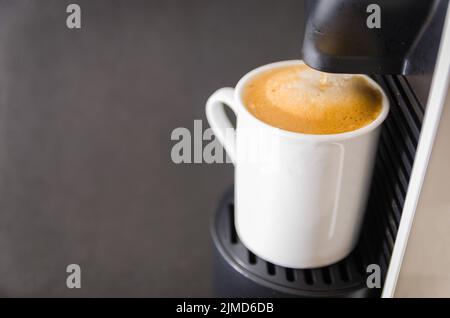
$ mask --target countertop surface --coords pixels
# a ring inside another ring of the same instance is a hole
[[[0,296],[212,296],[213,250],[209,232],[209,222],[221,195],[233,183],[233,167],[229,164],[174,164],[171,158],[171,132],[178,127],[186,127],[193,133],[195,119],[202,119],[203,130],[208,127],[204,114],[204,102],[214,90],[224,86],[233,86],[242,75],[260,65],[280,60],[299,58],[303,20],[303,2],[295,0],[278,2],[255,0],[238,1],[180,0],[158,1],[77,1],[82,11],[82,29],[70,31],[66,26],[66,7],[71,1],[50,0],[40,1],[0,1],[0,252]],[[66,288],[66,266],[77,263],[82,269],[82,289]]]

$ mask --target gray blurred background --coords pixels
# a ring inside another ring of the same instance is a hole
[[[172,130],[177,127],[193,129],[194,119],[203,119],[203,129],[208,127],[204,114],[204,102],[214,90],[224,86],[233,86],[242,75],[260,65],[280,60],[299,58],[302,30],[303,2],[298,0],[183,0],[123,1],[0,0],[0,296],[60,296],[67,297],[90,296],[212,296],[212,245],[209,233],[209,223],[220,195],[233,183],[233,167],[229,164],[173,164],[169,153],[176,142],[170,140]],[[70,3],[80,4],[82,12],[82,30],[71,30],[66,27],[66,6]],[[66,286],[66,266],[72,263],[80,264],[82,271],[82,288],[69,290]]]

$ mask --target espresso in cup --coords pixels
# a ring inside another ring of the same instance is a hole
[[[379,115],[382,109],[382,95],[379,89],[372,86],[365,77],[360,75],[330,74],[317,71],[304,64],[299,65],[283,66],[265,71],[254,78],[244,87],[243,98],[244,104],[251,114],[260,120],[272,126],[294,132],[306,134],[337,134],[356,130],[373,122]]]
[[[234,88],[221,88],[211,95],[206,104],[206,116],[216,136],[223,145],[235,167],[235,199],[234,222],[239,240],[254,254],[271,263],[289,268],[315,268],[330,265],[341,260],[351,252],[357,243],[366,207],[381,127],[389,112],[389,101],[380,86],[366,75],[345,75],[320,73],[307,67],[303,62],[294,60],[278,62],[259,67],[245,75]],[[225,107],[231,108],[237,118],[235,128],[226,113]],[[274,166],[268,167],[266,158],[276,158]]]

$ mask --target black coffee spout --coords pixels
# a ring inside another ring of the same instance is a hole
[[[311,67],[327,72],[336,73],[395,74],[408,74],[420,68],[413,66],[424,62],[414,58],[421,58],[415,51],[421,42],[421,38],[440,2],[449,0],[306,0],[305,31],[302,49],[303,60]]]

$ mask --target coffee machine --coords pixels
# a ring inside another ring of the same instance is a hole
[[[305,32],[304,32],[301,58],[311,67],[325,72],[368,74],[381,85],[390,98],[391,110],[382,131],[364,224],[358,246],[348,257],[336,264],[315,269],[289,269],[269,263],[253,254],[241,243],[234,227],[234,209],[232,188],[224,195],[213,218],[211,230],[216,252],[215,265],[215,286],[218,296],[245,297],[395,297],[400,278],[415,270],[408,270],[408,265],[423,254],[417,252],[426,244],[421,229],[436,226],[423,214],[432,212],[437,223],[450,203],[450,196],[439,190],[450,187],[445,166],[450,160],[450,148],[445,138],[446,132],[450,132],[450,92],[449,88],[450,62],[450,8],[447,0],[424,1],[420,0],[306,0]],[[367,270],[372,263],[380,269],[380,286],[368,286],[367,280],[372,271]],[[434,251],[439,251],[437,244],[432,244]]]

